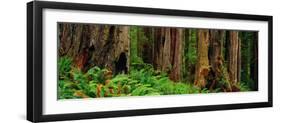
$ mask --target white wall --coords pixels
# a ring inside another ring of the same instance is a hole
[[[265,123],[263,122],[273,121],[277,122],[281,120],[280,116],[281,112],[281,101],[280,97],[281,89],[281,81],[280,77],[281,69],[281,55],[277,55],[281,53],[281,43],[280,41],[281,25],[280,3],[276,0],[230,0],[232,1],[224,0],[163,0],[91,0],[98,4],[105,4],[149,7],[191,10],[238,13],[274,15],[274,38],[273,36],[274,44],[274,91],[274,108],[245,109],[241,110],[219,111],[192,113],[173,114],[165,115],[139,116],[135,117],[112,118],[92,120],[86,120],[72,121],[78,123],[102,122],[111,123],[121,122],[124,123],[128,123],[161,122],[185,122],[208,123],[216,122],[219,123],[233,123],[256,122]],[[0,28],[0,89],[0,122],[23,123],[28,121],[25,120],[26,100],[26,3],[29,0],[2,0],[0,6],[1,11]],[[80,0],[84,2],[88,0]]]

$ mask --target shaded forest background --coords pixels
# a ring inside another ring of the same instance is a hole
[[[58,52],[59,58],[58,62],[59,74],[59,99],[70,98],[128,96],[157,95],[221,92],[254,91],[258,90],[258,32],[250,31],[219,30],[211,29],[195,29],[163,27],[127,26],[90,24],[58,23]]]

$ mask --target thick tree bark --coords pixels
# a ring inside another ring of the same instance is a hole
[[[170,30],[171,32],[170,28],[157,28],[156,31],[156,37],[154,45],[155,47],[154,58],[155,58],[154,62],[154,67],[158,70],[164,71],[169,73],[171,69],[171,64],[170,60],[171,54],[171,39]]]
[[[101,67],[104,66],[113,71],[113,73],[123,72],[127,72],[129,68],[129,54],[129,42],[130,44],[129,37],[129,27],[127,26],[110,26],[108,30],[98,36],[99,37],[104,37],[106,38],[105,43],[101,46],[95,48],[96,52],[97,53],[92,55],[92,59],[93,63],[96,63],[96,65]]]
[[[179,81],[182,80],[182,67],[184,51],[183,48],[184,43],[184,39],[183,34],[184,34],[183,29],[177,28],[172,28],[171,31],[171,40],[172,38],[171,45],[171,59],[170,57],[172,67],[171,69],[170,78],[175,81]]]
[[[155,34],[153,54],[154,63],[153,64],[155,69],[166,72],[169,74],[170,79],[174,80],[175,81],[180,81],[182,78],[182,67],[183,43],[183,29],[169,28],[155,28]]]
[[[67,24],[60,24],[59,28],[60,27],[62,32],[59,39],[60,44],[59,45],[59,55],[62,56],[66,55],[67,56],[71,58],[73,58],[75,65],[78,69],[83,69],[85,65],[87,62],[89,56],[88,51],[89,46],[90,38],[91,37],[89,27],[88,25],[74,24],[69,24],[65,23]]]
[[[79,24],[70,24],[66,23],[64,24],[60,24],[60,26],[62,30],[62,32],[59,39],[60,44],[59,45],[59,52],[60,56],[66,55],[70,57],[76,57],[79,52],[80,44],[83,41],[81,41],[83,26]]]
[[[209,31],[205,29],[199,29],[197,33],[198,37],[197,43],[197,60],[195,72],[195,78],[194,85],[200,87],[200,88],[204,88],[206,86],[207,82],[206,80],[209,73],[209,61],[208,56],[209,38]]]
[[[230,31],[229,38],[229,61],[228,70],[230,81],[230,82],[232,86],[237,84],[238,80],[238,60],[241,60],[239,59],[238,58],[239,42],[238,31]]]
[[[220,70],[221,72],[221,65],[216,63],[222,62],[222,41],[224,37],[224,31],[216,30],[210,30],[210,57],[209,55],[211,69],[214,69],[215,73],[219,73]]]
[[[166,71],[164,72],[169,72],[170,70],[169,65],[170,67],[170,49],[171,43],[170,32],[170,28],[156,28],[155,33],[155,38],[156,36],[154,47],[154,66],[157,70]]]
[[[237,64],[237,82],[239,82],[240,84],[241,80],[241,40],[242,39],[238,38],[238,54],[237,52],[238,56],[237,56],[238,58],[237,61],[238,59]]]
[[[224,39],[224,35],[225,31],[219,30],[210,30],[210,40],[209,55],[210,69],[209,78],[211,82],[209,88],[212,90],[224,75],[223,72],[223,61],[222,48],[223,44],[222,44]]]
[[[60,24],[59,26],[63,32],[59,36],[59,52],[60,56],[67,56],[73,58],[74,64],[77,68],[82,70],[86,70],[94,66],[105,67],[113,71],[113,73],[122,72],[127,72],[129,68],[129,47],[130,43],[129,38],[129,26],[121,26],[99,25],[75,24]]]

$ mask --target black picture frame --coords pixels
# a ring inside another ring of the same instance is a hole
[[[162,9],[150,8],[130,7],[118,6],[100,5],[86,4],[74,3],[52,2],[38,1],[35,1],[27,3],[27,120],[34,122],[54,121],[71,120],[86,119],[129,116],[144,115],[162,114],[177,113],[194,112],[205,111],[222,110],[235,109],[256,108],[261,107],[272,107],[273,103],[272,88],[272,67],[273,63],[272,61],[273,57],[272,48],[273,43],[272,39],[273,35],[272,31],[273,23],[273,17],[271,16],[242,14],[224,13],[210,12],[192,11],[178,10]],[[235,104],[213,105],[202,106],[180,107],[167,108],[149,109],[132,110],[99,112],[81,113],[63,114],[51,115],[45,115],[41,112],[43,111],[42,78],[43,69],[42,64],[42,44],[42,19],[43,15],[42,10],[46,8],[54,9],[77,10],[95,11],[106,12],[133,13],[142,14],[162,15],[195,17],[216,18],[228,19],[251,20],[264,21],[268,22],[268,101],[264,102]]]

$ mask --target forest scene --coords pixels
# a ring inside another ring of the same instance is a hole
[[[57,25],[58,43],[58,58],[57,62],[58,72],[58,99],[103,98],[101,97],[141,96],[177,95],[182,94],[214,93],[227,92],[245,92],[258,90],[258,32],[254,31],[230,30],[165,27],[138,26],[94,24],[68,23],[59,22]]]

